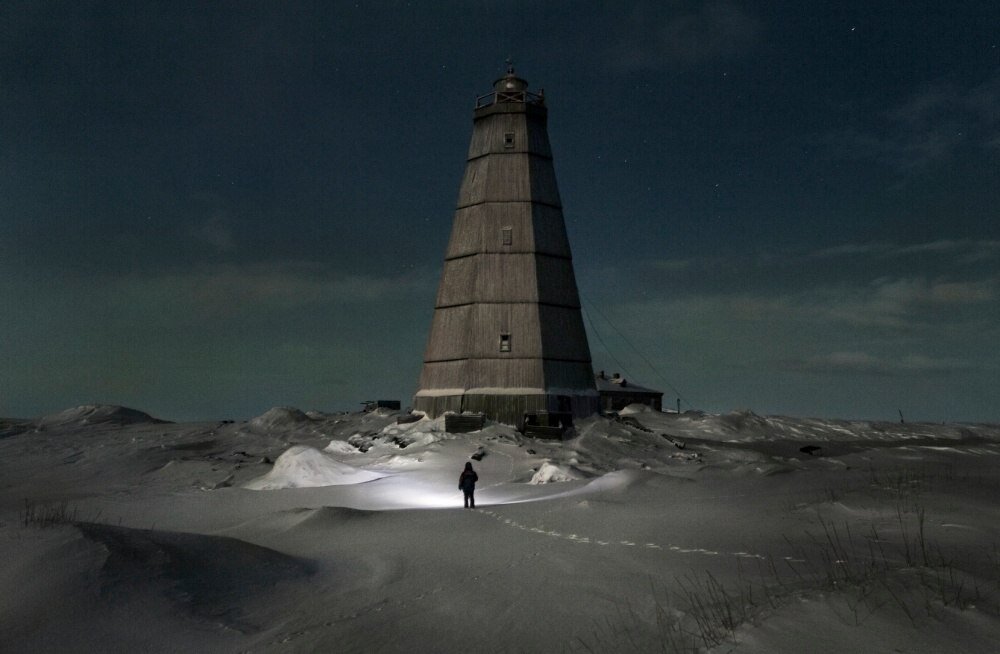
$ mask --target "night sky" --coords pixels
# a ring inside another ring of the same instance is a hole
[[[172,420],[250,417],[278,404],[323,410],[354,409],[365,399],[411,399],[416,386],[472,125],[472,107],[513,58],[518,73],[545,90],[554,158],[595,367],[665,391],[664,404],[717,412],[740,408],[807,416],[948,421],[1000,421],[1000,3],[994,2],[426,2],[6,2],[0,3],[0,416],[29,417],[85,403],[123,404]]]

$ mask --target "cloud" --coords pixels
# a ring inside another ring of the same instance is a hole
[[[209,246],[221,252],[229,252],[235,249],[236,245],[234,236],[225,214],[221,212],[216,212],[206,220],[189,231],[196,241]]]
[[[608,58],[614,67],[621,70],[634,70],[653,69],[676,64],[693,64],[741,53],[756,43],[762,30],[762,23],[732,2],[724,0],[709,0],[690,8],[681,6],[677,3],[641,3],[635,7],[628,21],[628,32],[621,37]]]
[[[879,241],[832,244],[828,247],[772,249],[761,252],[710,251],[704,256],[688,253],[626,269],[605,271],[603,293],[585,299],[600,306],[587,327],[597,365],[616,365],[652,384],[658,379],[651,373],[653,365],[697,404],[722,396],[721,405],[733,406],[771,403],[771,410],[800,412],[815,402],[836,408],[826,410],[842,415],[877,414],[883,406],[926,407],[937,404],[956,415],[986,416],[1000,363],[995,345],[1000,336],[1000,244],[990,239],[941,239],[909,243]],[[656,280],[641,289],[634,284],[637,280]]]
[[[694,259],[666,259],[664,260],[658,260],[651,262],[651,266],[657,269],[668,272],[678,272],[688,270],[698,261]]]
[[[880,357],[865,352],[851,351],[841,351],[799,359],[786,360],[782,362],[785,368],[795,371],[832,374],[896,376],[914,374],[942,374],[972,370],[977,367],[967,361],[951,358],[937,358],[916,354],[909,354],[898,358]]]
[[[860,256],[865,256],[875,254],[883,254],[892,248],[891,245],[883,243],[863,243],[861,244],[849,243],[813,251],[806,254],[805,258],[821,259],[832,258]]]
[[[858,160],[874,160],[903,172],[919,171],[948,158],[967,138],[961,126],[953,120],[948,122],[920,129],[900,131],[889,126],[879,133],[858,131],[854,128],[847,128],[829,137],[826,144],[828,150],[835,159]]]
[[[962,147],[995,149],[1000,141],[1000,75],[974,87],[963,88],[950,83],[930,83],[919,89],[877,118],[878,124],[869,129],[845,128],[821,139],[830,155],[835,159],[879,161],[904,173],[922,170],[949,159]]]
[[[1000,242],[990,240],[944,239],[913,244],[877,243],[844,244],[821,249],[720,256],[690,257],[646,262],[650,275],[662,280],[652,300],[672,303],[670,312],[763,324],[796,324],[806,330],[839,328],[894,335],[926,333],[968,328],[1000,318],[997,313],[1000,297]]]
[[[922,292],[929,304],[933,298],[940,303],[946,298],[980,301],[992,299],[1000,288],[1000,241],[988,239],[940,239],[907,244],[888,242],[847,243],[815,249],[794,248],[781,250],[762,250],[750,253],[730,252],[663,259],[651,259],[637,265],[645,277],[659,280],[655,288],[672,295],[761,293],[771,298],[795,294],[867,297],[874,295],[885,297],[901,290],[892,285],[909,284],[911,297],[916,297],[918,284],[926,287]],[[605,272],[608,277],[615,277],[614,269]]]
[[[287,260],[281,263],[213,264],[163,273],[150,271],[59,278],[58,284],[42,270],[21,276],[0,275],[0,296],[20,310],[0,314],[0,329],[5,335],[0,355],[16,387],[4,388],[4,402],[37,407],[97,401],[145,407],[173,418],[188,416],[199,419],[221,413],[246,416],[274,404],[293,403],[305,406],[343,408],[367,396],[405,397],[418,375],[437,275],[429,268],[403,275],[337,271],[330,264]]]
[[[137,306],[149,305],[152,298],[160,304],[159,310],[200,318],[225,317],[286,311],[302,308],[377,302],[388,302],[414,294],[432,294],[434,278],[430,271],[416,271],[402,275],[380,277],[358,273],[352,274],[334,270],[325,265],[311,262],[285,262],[247,265],[223,264],[202,266],[196,269],[163,274],[117,277],[107,281],[109,293],[120,295],[126,304]]]
[[[972,264],[990,260],[1000,260],[1000,241],[994,240],[979,240],[961,239],[957,240],[946,239],[931,242],[890,248],[886,256],[939,255],[952,257],[955,263]]]
[[[743,292],[699,293],[670,300],[671,308],[665,313],[693,316],[712,316],[729,321],[833,326],[838,325],[854,328],[874,328],[879,330],[912,331],[931,326],[938,329],[970,320],[980,308],[990,309],[998,300],[996,280],[960,281],[931,280],[920,278],[882,278],[863,285],[848,285],[817,286],[807,290],[785,293],[763,289],[753,289]],[[629,313],[642,311],[636,308]]]
[[[908,326],[921,319],[921,315],[928,310],[953,309],[993,302],[996,296],[996,283],[992,280],[966,281],[961,282],[912,278],[880,278],[861,288],[846,291],[839,289],[833,292],[840,295],[839,299],[831,301],[821,313],[832,319],[860,325]]]
[[[939,259],[953,269],[958,265],[972,265],[988,262],[1000,263],[1000,241],[989,239],[940,239],[935,241],[907,244],[884,242],[848,243],[816,249],[785,250],[780,252],[764,250],[750,254],[728,253],[724,255],[712,255],[647,261],[645,265],[660,271],[673,272],[717,270],[722,267],[735,268],[778,268],[790,266],[808,267],[820,262],[843,263],[847,260],[864,262],[864,267],[891,266],[896,270],[900,266],[918,265],[925,268],[932,258]]]

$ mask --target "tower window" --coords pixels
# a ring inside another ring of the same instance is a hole
[[[503,227],[501,231],[502,231],[502,245],[507,246],[512,245],[512,227]]]
[[[501,333],[500,335],[499,348],[500,352],[510,352],[511,350],[510,333]]]
[[[515,134],[511,132],[504,133],[504,147],[509,149],[514,147],[514,140]]]

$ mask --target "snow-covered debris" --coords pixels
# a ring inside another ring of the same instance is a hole
[[[244,487],[253,490],[272,490],[279,489],[345,485],[363,483],[384,477],[386,475],[361,469],[342,463],[314,448],[301,445],[297,445],[290,448],[277,459],[271,471],[265,475],[247,483]]]
[[[358,432],[351,435],[347,440],[348,445],[355,448],[364,454],[374,447],[388,447],[402,449],[412,446],[425,446],[441,440],[454,437],[443,431],[443,421],[423,419],[417,422],[400,424],[392,423],[383,426],[379,432],[372,431]]]
[[[348,444],[356,448],[363,453],[367,453],[372,447],[380,442],[380,438],[379,434],[358,432],[351,435],[348,439]]]
[[[324,452],[336,455],[353,454],[359,453],[359,450],[354,446],[345,441],[339,440],[331,440],[329,444],[324,448]]]
[[[569,465],[559,465],[545,460],[528,483],[534,485],[550,483],[571,481],[583,479],[586,477],[581,471],[574,467]]]
[[[432,433],[420,431],[412,431],[405,434],[394,435],[390,437],[389,441],[402,449],[409,446],[425,446],[443,439],[443,433]]]

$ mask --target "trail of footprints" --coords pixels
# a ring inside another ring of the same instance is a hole
[[[477,509],[476,513],[488,516],[512,528],[527,532],[580,544],[604,546],[633,547],[654,550],[660,550],[683,554],[695,554],[707,556],[728,555],[743,558],[766,559],[762,555],[742,551],[727,553],[700,548],[683,548],[672,544],[664,545],[651,542],[639,543],[628,540],[603,540],[573,533],[567,534],[556,531],[525,525],[488,509]],[[268,641],[270,645],[287,645],[316,629],[329,628],[343,622],[356,619],[372,613],[377,613],[391,607],[402,606],[427,599],[446,589],[439,585],[415,596],[407,597],[386,597],[357,608],[352,611],[340,613],[325,621],[298,630],[281,632]],[[517,566],[519,561],[512,561],[501,568],[487,571],[479,576],[486,577],[500,573],[505,569]],[[537,551],[523,555],[522,559],[537,556]]]
[[[635,547],[656,550],[664,550],[684,554],[698,554],[708,556],[728,555],[743,558],[766,559],[763,555],[743,551],[726,553],[702,548],[684,548],[671,544],[663,545],[653,542],[639,543],[628,540],[603,540],[573,533],[568,534],[556,531],[525,525],[488,509],[477,509],[478,513],[489,516],[510,527],[537,534],[581,544],[605,546]]]

